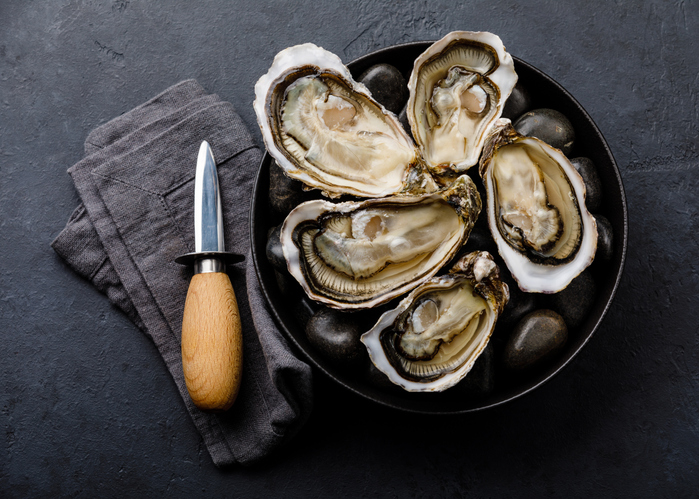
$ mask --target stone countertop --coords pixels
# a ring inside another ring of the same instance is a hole
[[[167,1],[157,2],[96,0],[37,2],[5,0],[0,5],[0,327],[5,352],[0,357],[0,487],[2,497],[232,495],[246,497],[464,496],[489,497],[593,496],[672,497],[692,495],[699,485],[699,328],[697,263],[699,164],[697,146],[699,119],[699,60],[695,53],[699,6],[693,2],[563,2],[540,0],[521,5],[516,2],[344,2]],[[280,49],[310,40],[348,60],[392,44],[438,38],[455,29],[488,30],[500,35],[509,51],[558,80],[587,110],[604,134],[619,165],[626,190],[630,224],[626,269],[615,302],[595,336],[570,366],[534,393],[501,407],[464,417],[426,417],[394,412],[364,401],[317,374],[315,408],[308,423],[292,443],[258,466],[215,469],[153,344],[100,294],[68,268],[49,247],[79,201],[66,169],[81,158],[87,132],[183,79],[195,78],[208,90],[233,103],[261,145],[252,107],[253,85]]]

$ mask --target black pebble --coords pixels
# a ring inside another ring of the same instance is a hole
[[[508,285],[510,298],[502,313],[497,320],[497,327],[499,331],[509,331],[526,315],[537,309],[537,299],[535,294],[521,291],[515,280],[510,276],[508,268],[501,268],[501,279]]]
[[[308,194],[303,191],[301,182],[292,179],[285,175],[281,168],[275,162],[270,166],[269,199],[270,205],[275,212],[282,215],[286,215],[293,209],[308,198]]]
[[[311,318],[322,306],[307,298],[305,294],[301,293],[300,298],[292,306],[293,310],[293,314],[297,321],[305,328]]]
[[[531,98],[529,92],[518,82],[506,102],[503,110],[502,117],[509,119],[514,123],[524,112],[528,111],[531,106]]]
[[[319,353],[331,361],[339,365],[346,366],[358,365],[366,349],[360,341],[360,336],[364,331],[353,314],[340,312],[336,310],[323,307],[311,317],[306,326],[306,335],[308,340]]]
[[[297,286],[300,290],[300,287],[296,281],[292,278],[288,272],[280,272],[274,269],[275,280],[279,289],[283,296],[291,296],[298,291]]]
[[[589,271],[585,271],[577,277],[563,290],[557,293],[548,296],[547,301],[550,307],[562,316],[569,328],[577,328],[583,322],[596,298],[597,288],[594,279]]]
[[[567,340],[568,330],[562,317],[554,311],[541,309],[533,312],[524,317],[517,325],[513,331],[505,347],[503,359],[504,366],[509,369],[520,371],[539,365],[553,358],[561,351]]]
[[[479,194],[481,201],[482,208],[476,221],[474,227],[480,228],[489,231],[488,219],[487,214],[487,194],[483,183],[479,175],[475,173],[471,173],[470,175],[475,184]]]
[[[406,80],[397,68],[388,64],[378,64],[369,68],[359,77],[358,81],[364,84],[370,91],[373,98],[387,109],[395,114],[400,113],[408,99],[409,95]]]
[[[572,152],[575,140],[575,132],[571,123],[563,114],[555,110],[543,108],[530,111],[521,116],[514,124],[514,128],[522,135],[535,137],[562,151],[567,156]]]
[[[601,205],[602,197],[602,185],[593,162],[588,158],[584,157],[572,158],[571,162],[583,179],[586,189],[586,205],[589,211],[593,212],[598,211]]]
[[[473,228],[467,241],[462,250],[462,254],[465,254],[476,251],[486,251],[496,258],[497,255],[497,248],[496,244],[492,238],[490,231],[486,228]]]
[[[280,240],[281,224],[273,229],[271,231],[268,237],[266,248],[266,256],[269,262],[278,270],[283,272],[287,271],[287,264],[283,254],[282,245]]]
[[[608,262],[612,259],[614,251],[613,227],[607,218],[601,215],[594,215],[597,222],[598,237],[595,261]]]

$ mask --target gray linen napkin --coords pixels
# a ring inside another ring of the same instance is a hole
[[[312,407],[311,369],[296,357],[276,327],[261,294],[249,252],[248,214],[255,173],[261,154],[232,105],[206,93],[195,80],[185,80],[142,105],[95,129],[85,140],[86,157],[68,170],[82,201],[51,246],[78,273],[88,279],[154,341],[216,466],[234,463],[249,464],[259,460],[290,439],[305,421]],[[181,321],[191,270],[174,263],[175,257],[194,250],[193,219],[194,176],[197,153],[202,139],[211,144],[218,166],[224,212],[226,250],[248,255],[245,263],[228,267],[238,302],[243,326],[244,361],[241,391],[232,409],[221,415],[200,412],[192,403],[187,392],[182,371],[180,347]]]

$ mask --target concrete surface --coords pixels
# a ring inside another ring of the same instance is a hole
[[[160,496],[315,497],[690,497],[699,491],[699,333],[697,261],[699,168],[697,160],[699,59],[696,55],[699,7],[695,1],[538,1],[408,2],[213,1],[3,0],[0,4],[0,335],[0,497],[155,497]],[[311,420],[290,445],[256,468],[214,468],[152,343],[105,299],[69,269],[48,247],[79,202],[66,169],[81,158],[84,138],[91,129],[128,110],[182,79],[195,78],[207,89],[232,102],[261,144],[251,105],[254,84],[279,50],[296,43],[314,41],[348,61],[369,51],[400,42],[439,38],[453,29],[489,30],[502,36],[508,50],[552,76],[576,97],[601,128],[620,166],[628,199],[630,231],[626,269],[615,303],[598,333],[573,363],[547,385],[506,406],[469,417],[427,418],[387,411],[343,391],[317,375],[316,406]]]

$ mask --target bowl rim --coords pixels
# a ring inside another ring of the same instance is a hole
[[[619,191],[623,229],[622,236],[620,262],[610,295],[599,317],[592,328],[575,350],[558,366],[537,382],[513,395],[485,404],[454,411],[433,411],[404,406],[374,397],[357,389],[335,375],[314,359],[296,339],[280,316],[262,277],[257,252],[254,244],[257,225],[255,219],[255,207],[259,202],[259,186],[262,170],[267,163],[271,163],[273,159],[265,149],[256,174],[251,201],[249,217],[251,253],[257,279],[274,321],[286,338],[303,355],[304,359],[325,375],[349,391],[383,406],[405,412],[434,415],[450,415],[472,413],[500,406],[532,392],[550,380],[570,364],[596,333],[614,301],[623,274],[627,254],[628,234],[628,211],[625,191],[617,163],[604,136],[592,118],[578,101],[560,84],[541,70],[517,57],[512,56],[516,64],[524,67],[557,88],[561,93],[580,113],[586,120],[594,133],[600,139],[605,154],[609,159]],[[397,50],[416,49],[425,49],[435,41],[428,40],[396,44],[373,51],[355,59],[347,64],[348,68],[364,65],[368,62]]]

